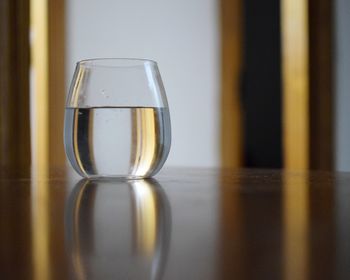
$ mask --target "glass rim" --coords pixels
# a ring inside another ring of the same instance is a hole
[[[112,58],[114,57],[108,58],[109,57],[105,58],[94,58],[84,59],[77,62],[77,65],[81,66],[96,67],[109,67],[113,68],[126,67],[133,67],[142,66],[146,64],[152,64],[157,65],[157,63],[155,60],[144,58]]]

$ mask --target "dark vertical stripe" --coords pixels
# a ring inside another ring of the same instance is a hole
[[[75,118],[78,118],[77,127],[74,127],[74,133],[77,133],[78,145],[78,154],[80,158],[84,171],[88,174],[98,174],[95,164],[94,157],[94,152],[92,148],[94,139],[93,138],[93,128],[94,130],[93,124],[94,120],[93,120],[96,109],[80,108],[75,111]]]
[[[278,168],[282,167],[282,145],[281,116],[281,69],[280,16],[280,0],[264,1],[245,0],[244,3],[244,22],[243,65],[241,98],[243,110],[244,138],[244,161],[246,166],[251,167],[269,167]]]
[[[334,153],[333,148],[334,136],[333,123],[333,98],[334,94],[333,79],[333,1],[329,0],[309,0],[309,57],[310,61],[309,65],[310,85],[310,95],[309,99],[310,115],[310,168],[328,170],[333,168]]]
[[[30,126],[29,103],[29,0],[2,0],[0,3],[0,98],[1,105],[0,116],[0,165],[30,165]]]
[[[12,180],[0,180],[0,235],[1,239],[0,244],[1,248],[0,253],[0,257],[1,279],[31,279],[30,275],[32,274],[32,250],[31,243],[32,235],[30,227],[31,216],[30,193],[30,184]]]
[[[336,199],[335,195],[336,187],[334,183],[334,178],[330,178],[327,187],[319,187],[320,183],[310,177],[311,184],[309,197],[310,197],[310,219],[311,223],[310,228],[310,236],[312,237],[309,242],[310,250],[310,275],[309,279],[336,279],[336,269],[337,265],[335,261],[337,256],[336,255],[336,207],[335,203]],[[322,241],[322,250],[320,253],[320,244]],[[318,173],[315,173],[315,177],[317,178]]]
[[[271,192],[271,183],[260,182],[259,185],[254,185],[249,177],[243,177],[241,180],[240,200],[241,204],[241,224],[243,240],[242,250],[243,268],[243,275],[242,279],[282,279],[282,216],[282,191]],[[281,175],[274,176],[274,181],[281,182]],[[256,217],[258,212],[260,218]],[[272,174],[268,175],[272,178]]]

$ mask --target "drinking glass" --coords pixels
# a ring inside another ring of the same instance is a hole
[[[66,103],[65,115],[64,141],[66,154],[72,166],[81,176],[89,178],[109,177],[133,179],[153,176],[161,169],[170,151],[171,139],[171,131],[169,110],[165,91],[156,61],[144,59],[89,59],[78,62],[75,71]]]

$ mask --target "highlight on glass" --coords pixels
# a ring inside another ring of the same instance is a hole
[[[65,115],[64,141],[66,154],[73,168],[82,176],[88,178],[96,178],[105,177],[133,179],[150,177],[157,173],[164,164],[170,151],[171,139],[171,127],[169,110],[165,91],[156,61],[141,59],[118,59],[91,59],[78,62],[74,73],[66,103]]]

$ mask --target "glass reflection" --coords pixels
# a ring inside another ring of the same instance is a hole
[[[160,279],[163,273],[169,248],[171,229],[171,210],[167,197],[159,183],[155,179],[123,181],[91,181],[84,179],[77,183],[69,197],[65,210],[66,246],[71,256],[75,277],[81,279]]]

